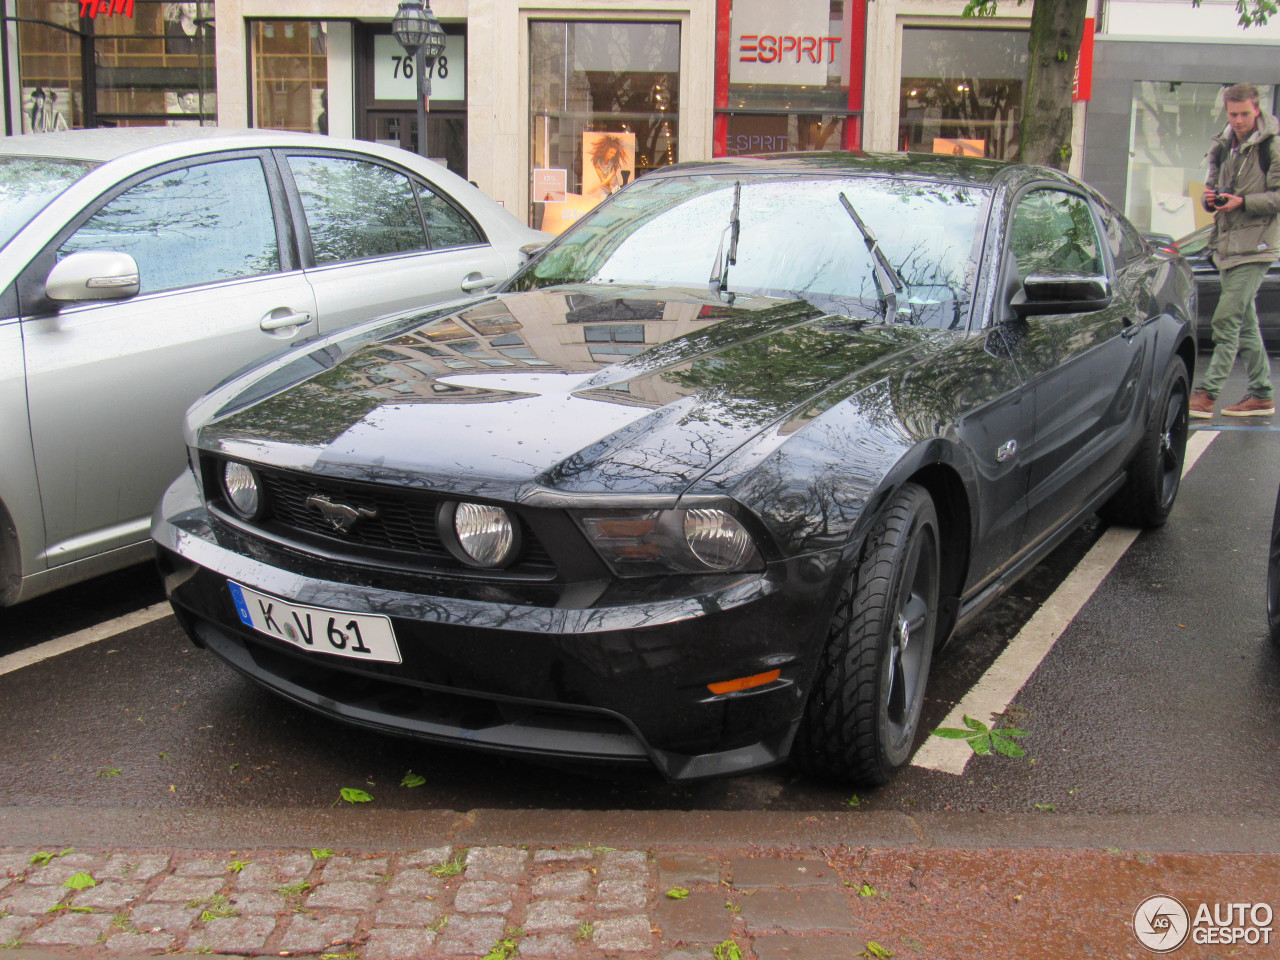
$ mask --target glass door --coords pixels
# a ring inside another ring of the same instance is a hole
[[[427,114],[427,151],[429,158],[448,167],[451,172],[466,177],[467,169],[466,114],[459,111],[433,111]],[[417,153],[418,123],[416,110],[368,110],[366,114],[366,130],[364,138]]]

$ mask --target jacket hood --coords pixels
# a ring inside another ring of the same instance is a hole
[[[1267,137],[1280,134],[1280,119],[1269,113],[1263,112],[1259,116],[1255,129],[1245,142],[1247,144],[1255,144]],[[1219,135],[1214,138],[1215,142],[1223,144],[1229,148],[1233,141],[1234,132],[1228,123]]]
[[[198,447],[349,479],[407,483],[435,490],[514,499],[535,490],[574,494],[676,495],[772,424],[792,418],[837,384],[846,395],[852,381],[874,382],[887,359],[908,354],[928,340],[955,335],[908,324],[878,325],[870,303],[867,321],[838,317],[802,301],[742,297],[729,304],[697,291],[584,286],[499,295],[451,312],[390,323],[334,361],[296,355],[259,371],[221,411],[197,426]]]

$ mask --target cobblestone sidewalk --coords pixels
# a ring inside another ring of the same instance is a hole
[[[1106,838],[1104,846],[1022,848],[895,843],[882,847],[807,844],[758,847],[747,841],[621,849],[604,846],[477,844],[365,853],[319,849],[77,849],[0,847],[0,949],[0,960],[48,960],[216,954],[235,957],[279,956],[334,960],[443,960],[449,958],[592,960],[852,960],[887,957],[938,960],[1059,960],[1064,957],[1150,957],[1134,936],[1134,909],[1154,894],[1182,897],[1187,902],[1260,902],[1280,906],[1280,853],[1148,852]],[[1178,951],[1179,960],[1276,957],[1276,944],[1222,948],[1188,944]]]
[[[721,956],[728,959],[750,955],[737,896],[760,893],[756,915],[781,909],[791,914],[790,924],[833,932],[848,930],[849,916],[832,865],[809,859],[742,860],[731,867],[734,883],[722,882],[722,862],[707,856],[606,848],[534,849],[500,846],[458,848],[446,846],[384,855],[351,856],[318,849],[310,852],[265,850],[189,853],[4,850],[0,861],[0,945],[90,956],[146,956],[166,953],[301,956],[370,960],[440,957],[526,957],[591,958],[610,956],[681,958]],[[796,891],[824,883],[828,890],[809,892],[797,914]]]

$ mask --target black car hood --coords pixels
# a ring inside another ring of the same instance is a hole
[[[400,483],[471,495],[516,499],[534,490],[567,494],[674,496],[771,425],[798,416],[824,392],[878,379],[888,357],[908,357],[932,339],[955,336],[938,330],[835,316],[804,301],[745,297],[729,303],[690,290],[577,286],[501,295],[449,312],[391,322],[332,362],[296,355],[262,371],[197,432],[197,445],[250,459],[352,479]]]

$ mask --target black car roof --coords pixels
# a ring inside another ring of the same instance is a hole
[[[841,151],[807,151],[721,158],[668,165],[645,174],[646,179],[703,173],[723,176],[773,174],[791,174],[809,176],[817,174],[905,177],[979,186],[1015,185],[1029,180],[1046,179],[1075,183],[1074,179],[1053,168],[978,158],[922,153],[872,153]]]

